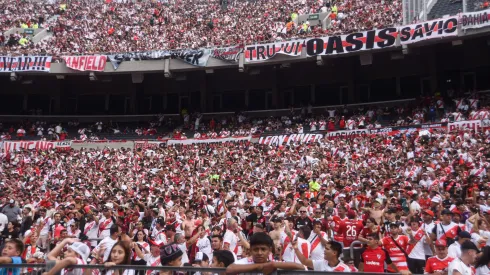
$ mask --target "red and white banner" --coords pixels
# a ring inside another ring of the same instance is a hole
[[[456,130],[469,130],[480,131],[481,126],[481,121],[479,120],[468,120],[466,121],[461,121],[449,123],[447,128],[449,132]]]
[[[75,70],[82,71],[104,71],[107,60],[107,56],[101,55],[97,56],[66,56],[62,57],[65,62],[67,67]]]
[[[67,150],[71,148],[71,141],[4,141],[3,148],[5,152],[9,152],[18,151],[22,149],[31,150],[49,150],[54,149],[63,150]]]
[[[247,46],[244,51],[245,59],[246,62],[251,62],[264,61],[273,58],[277,54],[282,54],[292,56],[300,56],[301,54],[304,43],[304,40],[293,40],[291,41],[279,42],[264,44],[259,44]]]
[[[437,38],[441,38],[454,36],[458,36],[458,19],[456,15],[451,17],[443,18],[420,23],[403,26],[399,27],[399,35],[401,44],[405,45],[414,43],[430,39]]]
[[[168,142],[166,141],[135,141],[134,144],[134,148],[137,149],[149,149],[153,150],[158,148],[162,148],[160,147],[163,146]]]
[[[249,141],[251,140],[251,136],[248,136],[244,137],[231,137],[225,138],[205,139],[171,139],[167,140],[167,144],[169,145],[180,144],[186,145],[190,144],[203,143],[219,143],[228,142],[245,141]]]
[[[7,56],[0,56],[0,72],[25,72],[32,71],[49,72],[52,58],[51,56],[19,56],[15,57]]]

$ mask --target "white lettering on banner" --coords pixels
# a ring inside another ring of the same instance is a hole
[[[107,56],[64,56],[63,58],[65,62],[67,67],[75,70],[82,71],[104,71],[107,59]]]
[[[179,144],[186,145],[198,143],[216,143],[240,141],[250,141],[251,137],[252,136],[249,136],[245,137],[232,137],[226,138],[206,139],[183,139],[179,140],[171,139],[167,141],[167,144],[170,145]]]
[[[134,145],[135,149],[140,149],[138,148],[145,149],[151,149],[151,150],[159,148],[167,143],[166,141],[135,141]]]
[[[486,10],[482,11],[465,13],[461,14],[460,21],[461,27],[463,30],[477,28],[481,28],[490,26],[490,10]]]
[[[457,27],[458,23],[458,18],[455,16],[451,16],[453,17],[444,18],[425,22],[416,24],[408,25],[400,27],[399,32],[400,41],[402,45],[410,44],[429,39],[456,36],[458,35]]]
[[[33,150],[40,150],[61,149],[69,149],[71,146],[71,141],[59,141],[61,142],[51,141],[4,141],[3,146],[4,151],[7,152],[19,151],[20,149]]]
[[[267,60],[274,57],[277,54],[282,54],[292,56],[300,56],[304,44],[304,40],[291,40],[293,41],[280,42],[254,45],[246,46],[244,54],[245,54],[245,62],[254,62]]]
[[[260,137],[258,141],[259,144],[262,144],[274,146],[289,145],[292,143],[298,143],[302,144],[314,142],[318,142],[325,136],[322,134],[293,134],[289,135],[282,135],[272,136]]]
[[[346,139],[358,137],[363,137],[368,135],[369,134],[369,130],[365,129],[361,129],[357,130],[346,130],[331,132],[326,133],[326,137],[330,138],[328,139],[337,138],[342,138]]]
[[[20,56],[16,57],[4,56],[0,56],[0,72],[13,72],[34,71],[49,72],[52,58],[51,56]]]
[[[482,125],[480,120],[470,120],[466,121],[460,121],[456,122],[448,123],[448,130],[449,132],[455,130],[473,130],[478,132],[480,129]]]

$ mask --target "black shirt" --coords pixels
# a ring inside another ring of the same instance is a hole
[[[303,226],[307,226],[311,229],[313,229],[313,227],[312,220],[308,217],[304,218],[298,217],[295,222],[295,229],[298,230],[299,230],[299,228]]]

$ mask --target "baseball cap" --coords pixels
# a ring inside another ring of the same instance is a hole
[[[450,210],[446,209],[445,209],[441,211],[441,215],[452,215],[452,212]]]
[[[458,237],[461,238],[466,238],[471,239],[471,234],[469,232],[465,231],[462,231],[458,233]]]
[[[429,215],[432,217],[434,217],[434,215],[433,211],[429,210],[423,210],[422,213]]]
[[[165,264],[174,260],[178,258],[183,255],[183,253],[177,244],[173,243],[172,244],[168,244],[161,247],[160,251],[160,255],[161,263]]]
[[[84,261],[86,261],[90,254],[90,250],[88,246],[85,244],[81,242],[75,242],[68,247],[81,256]]]
[[[8,202],[11,204],[15,203],[16,202],[12,199]]]
[[[445,239],[439,239],[435,242],[435,246],[440,246],[447,247],[447,243]]]

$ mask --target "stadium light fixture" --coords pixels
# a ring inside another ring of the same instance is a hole
[[[13,71],[10,75],[10,81],[17,81],[18,79],[18,75],[14,72]]]
[[[463,44],[463,41],[461,40],[455,40],[453,41],[452,42],[452,46],[459,46]]]
[[[94,72],[90,72],[89,76],[89,80],[92,81],[97,81],[98,80],[97,77]]]
[[[132,83],[137,84],[142,83],[144,79],[144,74],[142,73],[132,73],[131,75],[132,79]]]
[[[324,62],[322,57],[319,55],[318,55],[316,60],[316,64],[319,66],[324,66]]]

